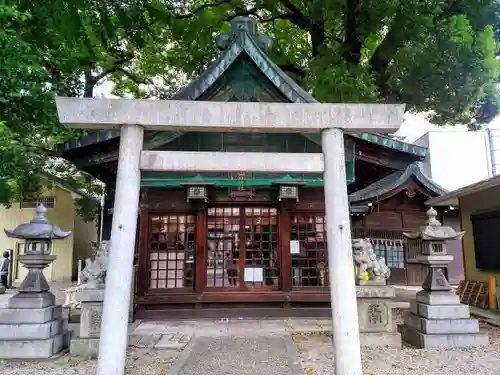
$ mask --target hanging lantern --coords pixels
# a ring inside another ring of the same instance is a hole
[[[302,181],[294,179],[288,174],[280,179],[273,182],[273,184],[278,186],[278,201],[290,200],[299,201],[299,187],[305,184]]]
[[[181,185],[186,186],[187,190],[187,202],[197,201],[208,202],[208,187],[214,184],[208,182],[199,174],[188,180]]]

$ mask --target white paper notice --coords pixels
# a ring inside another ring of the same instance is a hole
[[[290,253],[293,254],[300,254],[300,241],[296,240],[291,240],[290,243]]]
[[[244,278],[245,282],[263,282],[263,268],[245,268],[244,273]]]

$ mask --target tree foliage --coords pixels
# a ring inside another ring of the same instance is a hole
[[[211,0],[197,0],[188,2],[165,1],[166,14],[170,13],[160,35],[163,47],[161,60],[149,65],[150,58],[160,56],[155,52],[141,54],[136,63],[143,75],[160,75],[165,68],[194,77],[213,59],[217,52],[212,40],[214,34],[227,29],[227,22],[236,15],[251,15],[261,22],[261,31],[275,37],[275,46],[272,57],[280,66],[303,86],[311,90],[318,100],[332,102],[405,102],[409,110],[430,112],[432,121],[438,124],[467,124],[474,128],[487,123],[496,114],[498,107],[497,99],[498,63],[496,59],[500,4],[497,0],[327,0]],[[117,93],[124,94],[131,85],[121,81]],[[176,79],[166,76],[164,81],[167,85]]]
[[[0,200],[4,202],[27,198],[40,192],[43,173],[53,173],[64,179],[71,185],[91,193],[101,191],[92,179],[56,157],[56,145],[82,134],[62,127],[57,120],[54,103],[55,95],[93,97],[97,87],[105,80],[113,82],[115,95],[148,98],[168,98],[190,79],[200,73],[217,56],[214,35],[229,31],[229,22],[235,15],[249,15],[260,20],[260,31],[275,38],[274,47],[270,54],[273,60],[320,101],[337,102],[405,102],[409,110],[430,112],[431,120],[439,124],[468,124],[473,128],[489,122],[498,110],[498,82],[497,41],[500,36],[499,0],[196,0],[185,1],[165,0],[7,0],[0,3],[0,158]]]

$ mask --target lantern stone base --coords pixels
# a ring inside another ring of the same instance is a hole
[[[40,308],[11,308],[10,301],[16,297],[16,295],[9,300],[9,307],[5,309],[0,309],[0,359],[46,359],[52,357],[67,347],[69,336],[67,326],[67,322],[62,313],[62,307],[53,305]],[[35,301],[34,304],[38,305],[46,298],[41,296],[31,299],[23,297],[23,301]],[[18,305],[15,301],[14,305]]]
[[[36,293],[28,292],[19,292],[9,299],[8,304],[8,309],[41,309],[55,305],[55,296],[49,291],[45,292]]]
[[[405,323],[400,328],[403,340],[404,341],[418,348],[446,348],[479,346],[488,344],[488,337],[486,333],[480,332],[478,320],[470,318],[469,306],[460,304],[459,297],[451,291],[445,292],[431,292],[423,290],[417,293],[417,299],[411,302],[410,310],[405,318]]]
[[[360,285],[356,287],[357,297],[358,317],[360,333],[360,345],[366,347],[401,347],[401,335],[397,330],[392,318],[392,305],[396,295],[394,286],[366,284],[367,285]]]
[[[70,346],[70,354],[73,356],[79,356],[87,358],[96,358],[98,353],[99,340],[104,301],[104,288],[83,288],[77,290],[74,297],[80,304],[81,308],[79,329],[76,335],[71,339]]]

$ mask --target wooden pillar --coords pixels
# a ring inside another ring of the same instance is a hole
[[[280,286],[283,292],[290,292],[292,289],[292,265],[290,249],[291,231],[291,222],[289,212],[286,206],[283,204],[279,207],[278,226],[278,239],[280,267]]]
[[[207,253],[206,249],[207,245],[207,219],[206,206],[203,204],[198,207],[196,218],[196,238],[195,245],[196,243],[195,262],[195,273],[194,277],[195,281],[195,292],[200,294],[204,291],[206,283],[206,271]]]
[[[494,276],[489,276],[488,281],[488,307],[495,310],[497,309],[496,290],[496,277]]]
[[[149,251],[148,247],[149,228],[149,221],[150,223],[149,212],[147,208],[141,207],[139,221],[139,251],[138,264],[137,287],[137,294],[143,296],[145,295],[148,289],[149,279],[150,281],[149,272]]]

